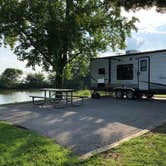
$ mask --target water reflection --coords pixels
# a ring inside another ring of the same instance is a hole
[[[14,90],[0,90],[0,104],[4,104],[17,102],[30,101],[31,101],[31,98],[28,96],[33,95],[37,95],[42,96],[43,94],[43,93],[39,91],[41,90],[26,90],[22,91]]]

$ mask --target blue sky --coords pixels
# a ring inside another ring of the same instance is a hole
[[[131,38],[126,39],[127,45],[126,51],[127,50],[133,50],[146,51],[162,49],[166,49],[166,14],[161,14],[156,12],[154,7],[152,9],[147,11],[143,10],[141,10],[137,12],[128,12],[122,11],[122,14],[127,17],[130,18],[133,16],[138,17],[140,21],[136,25],[138,29],[138,32],[132,32]],[[4,69],[10,67],[14,68],[18,68],[24,71],[25,74],[29,72],[33,72],[31,68],[26,68],[25,66],[26,62],[22,62],[18,61],[16,56],[12,53],[9,48],[0,48],[0,73],[2,73]],[[109,51],[104,54],[104,56],[110,55]],[[37,67],[37,71],[41,71],[41,69]]]

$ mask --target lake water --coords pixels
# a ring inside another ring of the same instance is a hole
[[[23,91],[19,90],[0,90],[0,104],[14,103],[17,102],[31,101],[32,99],[28,96],[32,95],[43,96],[43,92],[42,92],[39,90],[21,90]]]

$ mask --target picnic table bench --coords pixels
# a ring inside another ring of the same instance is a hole
[[[74,95],[73,98],[80,98],[82,103],[83,105],[84,103],[84,99],[87,99],[88,97],[89,96],[84,96]]]
[[[35,104],[37,104],[35,102],[35,98],[38,98],[43,99],[41,98],[45,99],[45,97],[39,96],[28,96],[32,98],[32,103]]]
[[[41,104],[42,101],[42,104],[44,104],[44,102],[49,101],[51,104],[51,100],[52,102],[56,102],[55,101],[55,98],[52,98],[40,96],[28,96],[32,98],[32,102],[34,105],[38,105]],[[37,103],[35,100],[36,99],[42,99],[44,100],[38,100],[38,101]],[[59,100],[57,99],[56,99],[57,102]],[[40,103],[38,103],[39,101],[40,101]]]

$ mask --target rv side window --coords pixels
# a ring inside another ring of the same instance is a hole
[[[117,65],[117,80],[133,80],[133,64],[126,64],[124,65]]]
[[[140,71],[147,71],[147,60],[141,60],[140,63]]]
[[[98,74],[105,74],[105,68],[99,68],[98,70]]]

